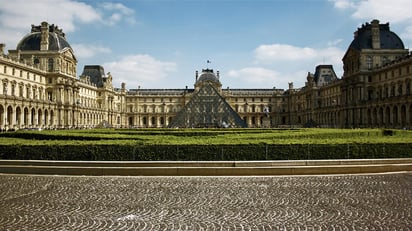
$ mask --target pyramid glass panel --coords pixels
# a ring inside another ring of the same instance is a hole
[[[195,93],[191,99],[169,124],[169,127],[218,127],[247,127],[246,123],[240,117],[211,84],[205,84]]]

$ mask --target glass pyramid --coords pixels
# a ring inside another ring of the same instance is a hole
[[[204,83],[192,97],[182,110],[178,112],[176,116],[169,125],[169,127],[174,128],[178,127],[187,128],[187,127],[194,128],[194,127],[201,128],[242,128],[247,127],[247,125],[219,93],[212,85],[211,83]]]

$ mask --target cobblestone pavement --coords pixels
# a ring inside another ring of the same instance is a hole
[[[99,177],[0,175],[0,230],[366,230],[412,230],[412,173],[398,173],[394,174],[364,175],[307,176],[269,177]]]

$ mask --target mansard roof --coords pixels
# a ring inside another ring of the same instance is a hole
[[[82,76],[89,76],[90,78],[91,83],[92,83],[97,87],[103,87],[103,82],[104,82],[103,78],[105,77],[105,74],[103,66],[97,65],[85,65],[83,71]]]
[[[62,30],[53,24],[49,26],[47,23],[48,27],[48,51],[60,51],[66,48],[71,48],[70,44],[68,43]],[[27,51],[40,51],[41,47],[41,26],[36,26],[32,25],[31,32],[24,37],[18,44],[16,50]]]
[[[333,82],[333,81],[337,80],[337,76],[333,68],[333,65],[317,65],[316,68],[314,76],[314,80],[319,86],[319,84],[322,85]]]
[[[389,23],[384,24],[379,24],[379,28],[380,48],[383,49],[405,49],[402,41],[398,35],[390,30]],[[372,23],[365,23],[355,32],[355,36],[349,47],[350,48],[354,49],[359,51],[363,49],[372,49]],[[377,20],[376,19],[377,23],[379,23]]]

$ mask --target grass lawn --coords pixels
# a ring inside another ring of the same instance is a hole
[[[244,144],[334,144],[381,144],[412,143],[412,131],[402,130],[360,129],[335,129],[311,128],[309,129],[132,129],[102,129],[80,130],[54,130],[28,131],[22,130],[15,132],[0,133],[0,145],[69,145],[114,144],[119,145],[123,144],[128,145],[220,145],[225,144],[229,145]],[[384,135],[384,131],[389,131],[390,135]]]

